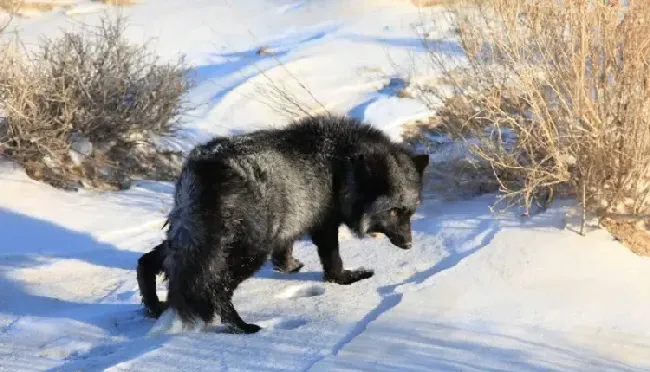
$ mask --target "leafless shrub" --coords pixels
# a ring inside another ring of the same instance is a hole
[[[189,108],[183,98],[192,84],[187,67],[182,60],[164,64],[144,45],[131,45],[124,36],[127,21],[119,15],[116,19],[104,17],[98,27],[83,26],[54,39],[45,39],[34,52],[15,50],[8,52],[0,70],[0,102],[5,118],[5,129],[0,134],[0,150],[25,167],[30,176],[59,187],[82,184],[87,187],[107,188],[112,189],[126,187],[132,177],[174,177],[179,160],[172,153],[165,156],[156,150],[156,141],[175,132],[183,113]]]
[[[274,57],[278,67],[284,75],[282,78],[273,78],[268,74],[260,69],[258,69],[260,76],[260,81],[253,84],[255,92],[250,98],[256,100],[287,120],[294,120],[320,113],[329,114],[329,112],[325,106],[316,96],[312,90],[293,73],[289,69],[283,62]]]
[[[508,200],[522,204],[528,210],[539,197],[564,188],[580,200],[584,213],[593,212],[600,216],[648,216],[650,185],[650,55],[650,9],[644,1],[631,0],[628,7],[612,1],[588,0],[521,1],[517,0],[469,0],[473,7],[460,8],[454,12],[460,42],[466,53],[461,65],[450,66],[436,50],[431,50],[430,60],[445,73],[441,85],[422,87],[421,92],[435,108],[443,107],[441,124],[449,134],[469,141],[472,151],[490,164],[499,181],[501,190]]]

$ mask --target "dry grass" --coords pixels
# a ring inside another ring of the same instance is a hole
[[[0,9],[10,12],[14,12],[19,14],[23,13],[44,12],[49,12],[58,7],[63,5],[60,3],[49,1],[35,1],[13,0],[0,0]]]
[[[138,1],[134,0],[92,0],[94,1],[104,3],[108,5],[115,6],[129,6],[134,5],[138,3]]]
[[[0,63],[0,103],[5,116],[0,132],[0,150],[25,167],[30,177],[64,188],[82,186],[106,189],[117,189],[127,187],[132,177],[149,177],[174,179],[180,159],[174,154],[156,151],[156,140],[174,133],[182,115],[188,107],[182,99],[191,86],[187,68],[181,60],[171,63],[161,63],[146,45],[134,45],[129,43],[124,35],[126,24],[124,18],[111,19],[104,17],[99,27],[81,26],[81,29],[66,32],[58,39],[44,40],[36,52],[31,53],[15,50],[8,52]]]
[[[617,4],[593,0],[523,1],[515,0],[473,0],[474,10],[458,9],[455,14],[461,44],[466,52],[465,68],[450,67],[435,49],[430,52],[431,61],[445,72],[446,84],[426,87],[421,94],[431,98],[428,102],[439,109],[441,101],[452,115],[441,121],[448,133],[467,141],[474,153],[489,163],[494,170],[505,198],[512,204],[518,203],[529,209],[539,198],[544,199],[557,188],[568,188],[573,196],[580,200],[584,213],[592,212],[602,217],[615,213],[630,215],[647,214],[650,210],[650,42],[650,8],[642,1],[631,1],[630,11]]]
[[[454,6],[464,1],[465,0],[411,0],[411,3],[417,7],[423,7],[444,6]]]
[[[601,221],[601,225],[607,229],[615,238],[636,254],[642,256],[650,256],[650,234],[644,229],[648,226],[642,227],[638,226],[638,223],[627,221],[617,221],[609,219],[605,219]]]
[[[57,8],[70,9],[74,4],[74,0],[66,1],[31,0],[0,0],[0,9],[17,16],[24,16],[30,14],[47,13]],[[136,5],[139,1],[132,0],[91,0],[94,2],[103,3],[112,6],[120,7]]]

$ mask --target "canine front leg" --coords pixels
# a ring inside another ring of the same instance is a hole
[[[298,260],[293,257],[293,242],[288,242],[290,243],[276,245],[273,249],[272,255],[272,259],[273,269],[276,271],[288,273],[295,273],[299,271],[304,265]]]
[[[371,270],[360,269],[356,270],[344,270],[342,260],[339,253],[338,236],[338,227],[334,224],[324,229],[317,231],[312,234],[312,241],[318,248],[319,257],[324,270],[324,277],[325,281],[332,282],[343,285],[348,285],[373,276],[374,272]]]

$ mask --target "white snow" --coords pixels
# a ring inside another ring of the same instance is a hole
[[[142,182],[126,192],[66,192],[32,181],[21,170],[5,162],[0,167],[0,371],[192,371],[207,370],[230,371],[547,371],[650,370],[650,259],[634,255],[598,228],[581,238],[565,222],[567,207],[560,205],[530,219],[522,219],[514,212],[498,215],[489,214],[490,195],[465,202],[441,203],[431,194],[413,220],[415,247],[406,252],[392,246],[383,238],[358,240],[342,233],[342,256],[347,267],[375,268],[375,277],[347,286],[324,283],[315,247],[304,240],[296,243],[295,254],[306,265],[298,275],[278,274],[267,266],[237,290],[234,301],[243,318],[264,328],[256,335],[228,335],[218,322],[193,331],[180,331],[172,313],[155,323],[142,315],[135,273],[137,259],[161,241],[163,219],[171,204],[172,183]],[[428,71],[417,34],[425,31],[451,59],[460,57],[441,8],[416,9],[408,0],[144,0],[123,10],[132,25],[128,35],[138,42],[153,37],[157,51],[165,58],[174,58],[182,51],[197,68],[200,81],[189,97],[199,105],[175,146],[186,148],[215,134],[234,134],[287,122],[287,114],[270,108],[264,98],[274,81],[315,112],[326,109],[362,117],[399,140],[401,124],[426,115],[426,109],[414,100],[395,98],[387,87],[393,77],[432,78],[437,71]],[[80,0],[65,10],[18,20],[13,24],[29,47],[42,34],[52,35],[76,21],[95,22],[100,8],[94,1]],[[260,46],[268,47],[275,55],[256,55]],[[425,76],[412,76],[414,69]]]

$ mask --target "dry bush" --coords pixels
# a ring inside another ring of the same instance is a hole
[[[22,3],[22,0],[0,0],[0,9],[7,12],[11,13],[15,13]]]
[[[647,233],[648,227],[647,221],[645,224],[641,224],[640,221],[620,221],[608,219],[604,219],[601,223],[610,233],[614,238],[616,240],[621,242],[637,255],[644,256],[650,256],[650,234]]]
[[[133,177],[152,177],[170,179],[175,176],[180,159],[178,155],[162,153],[156,150],[156,142],[163,137],[172,135],[178,127],[181,116],[189,108],[183,98],[191,85],[189,71],[182,60],[162,64],[146,45],[131,45],[124,36],[126,23],[123,17],[112,19],[104,17],[98,27],[83,26],[54,39],[45,39],[34,52],[14,50],[3,59],[0,70],[0,102],[5,118],[3,128],[0,128],[0,150],[25,167],[30,176],[58,187],[74,187],[79,186],[114,189],[126,187]]]
[[[18,16],[24,16],[27,14],[34,13],[49,12],[59,7],[66,8],[70,6],[70,3],[63,3],[45,0],[39,1],[13,0],[0,0],[0,9]]]
[[[420,93],[432,106],[443,107],[441,124],[452,137],[469,140],[473,152],[489,163],[494,170],[503,192],[509,201],[520,203],[528,210],[539,196],[547,197],[550,193],[562,188],[580,200],[584,212],[595,212],[600,216],[648,218],[650,149],[650,10],[645,1],[630,0],[629,8],[610,1],[590,0],[521,1],[517,0],[471,0],[473,7],[460,8],[454,12],[460,42],[467,54],[453,66],[435,50],[431,50],[430,61],[444,71],[445,80],[440,85],[423,87]]]
[[[13,15],[20,17],[49,12],[53,11],[54,9],[61,8],[67,10],[73,7],[76,4],[74,0],[63,1],[47,0],[0,0],[0,10]],[[134,5],[138,2],[134,0],[91,0],[91,1],[105,4],[110,6],[119,7],[125,7]]]
[[[94,0],[96,1],[104,3],[109,5],[116,6],[130,6],[135,4],[138,2],[135,0]]]
[[[457,5],[465,0],[410,0],[410,1],[414,6],[419,7],[424,7],[445,6],[452,6]]]

